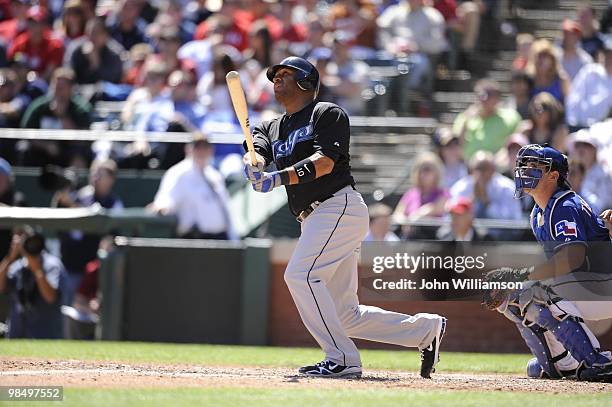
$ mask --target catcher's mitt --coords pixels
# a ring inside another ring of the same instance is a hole
[[[490,271],[486,274],[483,281],[490,282],[519,282],[527,280],[529,274],[533,269],[533,267],[516,269],[508,267],[504,267]],[[489,289],[484,292],[482,302],[485,307],[490,310],[495,310],[502,305],[507,298],[511,291],[506,289]]]

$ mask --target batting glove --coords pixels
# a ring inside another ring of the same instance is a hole
[[[258,161],[255,166],[249,163],[245,163],[244,172],[246,179],[252,183],[258,182],[262,177],[264,170],[264,163]]]
[[[252,182],[252,186],[255,191],[260,192],[266,193],[271,191],[275,188],[283,185],[281,177],[278,171],[272,172],[259,172],[253,173],[258,177],[256,182]]]

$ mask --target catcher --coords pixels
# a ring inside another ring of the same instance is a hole
[[[584,321],[612,318],[612,276],[598,257],[605,256],[612,244],[607,226],[612,217],[610,210],[601,214],[605,221],[597,216],[583,199],[573,191],[567,181],[568,169],[567,157],[551,147],[533,144],[522,147],[517,156],[515,175],[515,198],[520,198],[527,194],[533,197],[535,204],[530,217],[530,222],[534,235],[543,248],[548,261],[538,266],[521,269],[502,268],[488,273],[486,279],[490,281],[526,281],[521,291],[490,291],[485,294],[484,303],[487,308],[498,311],[515,323],[521,335],[535,357],[528,362],[527,371],[529,378],[570,378],[589,381],[612,382],[612,354],[601,351],[599,343]]]

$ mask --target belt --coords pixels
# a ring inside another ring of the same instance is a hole
[[[302,223],[320,204],[329,199],[335,196],[332,194],[320,200],[315,201],[309,204],[305,209],[300,212],[296,219],[299,223]],[[351,183],[350,186],[354,189],[352,190],[356,190],[355,186]],[[344,188],[348,186],[347,184],[347,186],[340,188],[336,193]]]

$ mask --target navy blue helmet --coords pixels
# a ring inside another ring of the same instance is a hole
[[[278,69],[285,67],[294,69],[296,71],[294,78],[299,88],[305,91],[315,91],[315,94],[318,93],[319,85],[319,73],[315,66],[305,59],[293,56],[291,56],[282,60],[280,63],[270,67],[266,73],[268,79],[273,82],[274,77]]]
[[[560,180],[559,184],[570,190],[570,186],[567,181],[568,169],[568,161],[566,156],[557,150],[547,145],[530,144],[521,148],[517,154],[515,172],[515,198],[520,198],[524,196],[524,188],[535,189],[544,173],[551,171],[558,171]],[[540,168],[533,167],[536,163]]]

